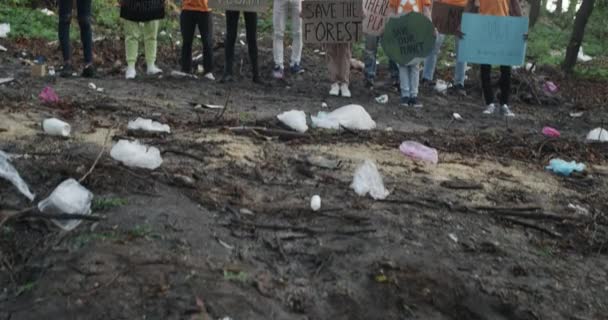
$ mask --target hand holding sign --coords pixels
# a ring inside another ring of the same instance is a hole
[[[384,35],[382,41],[382,46],[386,54],[393,60],[401,65],[406,65],[411,63],[416,59],[422,59],[429,55],[435,45],[434,27],[430,20],[420,13],[414,12],[394,18],[390,18],[386,25]]]

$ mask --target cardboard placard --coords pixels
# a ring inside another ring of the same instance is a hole
[[[303,43],[349,43],[356,42],[362,38],[362,22],[363,18],[362,1],[352,0],[328,0],[324,1],[314,0],[304,0],[302,3],[303,35]]]
[[[430,54],[435,44],[434,27],[429,18],[419,13],[414,12],[389,19],[386,25],[382,41],[382,46],[386,54],[394,61],[401,65],[407,65],[419,60],[422,60]]]
[[[523,36],[528,33],[528,17],[510,17],[490,16],[466,13],[463,16],[461,28],[464,35],[459,43],[458,58],[459,62],[467,62],[483,64],[513,66],[522,65],[525,60],[525,55],[527,44]]]
[[[235,11],[254,12],[266,12],[270,8],[270,4],[269,0],[208,0],[208,6],[213,9],[222,11],[225,10]]]
[[[363,0],[363,10],[365,14],[363,21],[363,32],[369,35],[380,36],[384,32],[384,28],[386,23],[388,19],[389,11],[388,7],[389,5],[389,0]]]
[[[439,2],[434,2],[432,9],[432,21],[439,33],[451,35],[455,35],[459,29],[461,24],[462,16],[464,11],[463,7],[451,5]]]

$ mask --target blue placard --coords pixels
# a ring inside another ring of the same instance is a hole
[[[509,17],[493,16],[465,13],[462,18],[461,30],[464,34],[463,39],[459,41],[458,61],[482,64],[515,66],[523,64],[525,59],[526,45],[524,34],[528,33],[528,17]]]

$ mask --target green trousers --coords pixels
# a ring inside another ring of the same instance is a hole
[[[160,19],[146,22],[135,22],[127,20],[123,20],[124,24],[125,40],[126,60],[129,67],[134,67],[139,53],[138,48],[139,43],[142,39],[144,43],[146,64],[150,66],[155,64],[157,51],[157,37]]]

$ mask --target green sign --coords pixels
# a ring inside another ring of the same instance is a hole
[[[382,40],[382,46],[386,54],[393,60],[401,65],[407,65],[417,60],[414,59],[423,59],[431,53],[435,43],[434,27],[431,21],[423,15],[418,13],[413,12],[408,14],[392,18],[387,22]]]

